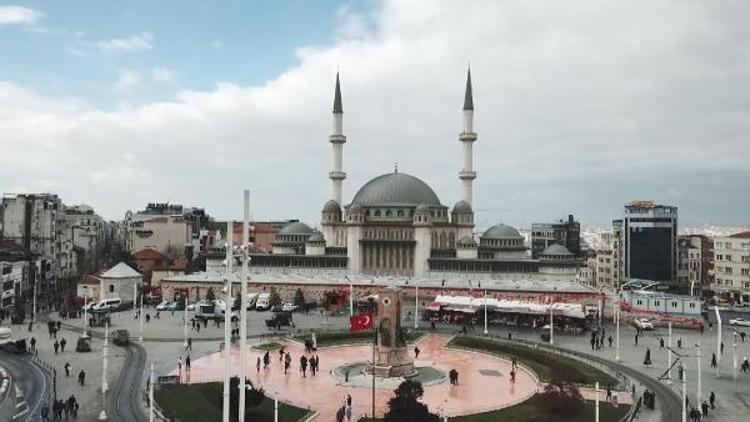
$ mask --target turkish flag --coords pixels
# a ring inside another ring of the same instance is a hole
[[[358,331],[371,329],[373,325],[373,315],[370,313],[363,313],[350,317],[350,331]]]

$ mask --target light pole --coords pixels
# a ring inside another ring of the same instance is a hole
[[[102,350],[102,382],[101,386],[102,400],[102,408],[98,419],[102,421],[107,420],[106,405],[106,393],[108,388],[106,376],[107,376],[108,343],[108,323],[105,323],[105,333],[103,341]]]
[[[697,352],[696,360],[697,366],[697,402],[699,406],[702,402],[702,395],[701,372],[701,347],[700,343],[696,344]]]
[[[554,328],[553,309],[551,304],[550,309],[550,342],[548,342],[552,345],[554,345]]]
[[[36,274],[34,278],[33,295],[33,306],[31,319],[32,323],[35,327],[37,308],[37,299],[38,281],[36,276]]]
[[[354,298],[353,283],[351,279],[345,274],[344,275],[345,279],[350,282],[349,283],[349,291],[350,316],[351,318],[354,314]]]
[[[188,293],[186,293],[184,300],[184,325],[183,329],[184,333],[184,347],[187,352],[188,344],[188,307],[189,291],[189,287],[188,289]]]
[[[249,241],[249,207],[250,195],[249,190],[243,190],[243,231],[241,245],[242,259],[241,278],[240,341],[240,367],[239,388],[240,392],[239,401],[239,421],[244,422],[245,418],[246,394],[245,383],[246,369],[246,345],[247,311],[246,307],[247,295],[247,289]]]
[[[139,342],[143,343],[144,335],[144,320],[143,303],[143,299],[144,295],[142,290],[140,293],[140,309],[139,313],[140,321],[140,331]]]
[[[735,333],[735,340],[733,344],[733,389],[736,393],[737,385],[737,366],[738,366],[736,350],[737,350],[736,335]]]
[[[153,397],[154,390],[154,364],[152,361],[150,365],[149,386],[149,422],[154,422],[154,395]]]
[[[717,357],[716,376],[718,379],[720,376],[721,354],[722,332],[722,319],[719,310],[718,306],[714,307],[718,325],[717,336],[716,353]]]
[[[599,408],[599,382],[596,382],[595,385],[595,422],[599,422],[600,421]]]
[[[687,422],[687,410],[686,401],[687,393],[686,388],[687,382],[686,377],[687,379],[687,373],[683,365],[681,364],[682,369],[681,374],[682,372],[682,422]]]
[[[614,304],[615,308],[616,332],[616,351],[615,360],[619,362],[620,360],[620,306],[619,294],[618,299],[616,303]]]
[[[487,301],[487,292],[485,289],[484,294],[484,336],[488,335],[488,315],[487,306],[488,308]]]
[[[418,281],[415,280],[415,303],[414,324],[414,330],[418,329],[419,311],[419,290]]]
[[[87,292],[88,288],[84,293],[84,309],[83,328],[83,332],[82,337],[86,337],[87,335],[87,296],[88,298]]]
[[[230,418],[230,342],[231,289],[232,263],[233,258],[232,249],[232,245],[233,221],[227,221],[227,227],[226,250],[226,275],[225,284],[226,294],[224,308],[224,351],[223,355],[224,361],[223,392],[223,422],[229,422]]]
[[[671,384],[672,380],[671,379],[672,355],[672,323],[670,320],[668,323],[668,352],[667,350],[668,358],[667,384]]]
[[[278,391],[274,393],[274,422],[279,422],[279,408],[278,395]]]

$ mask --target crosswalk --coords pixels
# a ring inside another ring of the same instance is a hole
[[[30,410],[27,402],[22,391],[14,384],[15,399],[16,403],[15,405],[16,411],[15,415],[10,419],[13,421],[18,421],[28,419],[29,410]]]

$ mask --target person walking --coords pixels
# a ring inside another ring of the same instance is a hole
[[[44,403],[41,408],[41,417],[43,422],[49,422],[49,413],[50,409],[48,404],[46,403]]]
[[[510,373],[510,382],[511,384],[515,384],[516,379],[515,381],[516,374],[515,370],[511,370]]]
[[[712,353],[711,364],[711,368],[716,368],[717,366],[717,361],[716,354],[714,353]]]
[[[660,337],[659,344],[660,344],[660,348],[661,350],[665,349],[665,343],[663,337]]]
[[[613,339],[611,335],[608,338],[609,347],[611,348],[613,343]]]
[[[60,341],[60,349],[61,353],[64,353],[65,347],[67,343],[66,339],[64,338],[63,337]]]
[[[678,348],[682,348],[682,341],[681,337],[679,338],[678,338],[677,342]]]
[[[713,390],[710,393],[709,400],[711,409],[715,409],[715,406],[716,396]]]
[[[85,378],[85,372],[82,368],[80,372],[79,371],[78,379],[81,386],[85,385],[84,384]]]
[[[178,366],[177,364],[178,370],[178,375],[181,379],[182,375],[182,358],[180,355],[178,358]]]
[[[280,363],[284,361],[283,360],[285,356],[285,349],[283,345],[279,350],[279,361]]]
[[[192,338],[188,338],[187,342],[186,351],[192,351]]]
[[[420,350],[417,346],[415,346],[414,351],[415,355],[415,359],[418,359],[419,358]]]
[[[35,337],[32,337],[30,341],[31,351],[34,352],[35,352],[36,348],[36,345],[37,341]]]
[[[300,369],[303,374],[303,377],[306,377],[306,373],[308,362],[307,358],[303,355],[300,358]]]
[[[59,344],[58,340],[55,340],[54,344],[53,342],[54,352],[56,354],[58,354],[59,346],[60,348],[60,342]]]
[[[287,374],[290,367],[291,361],[291,357],[290,353],[287,352],[285,355],[284,362],[284,373]]]
[[[647,348],[644,360],[644,364],[645,366],[649,366],[652,364],[651,359],[651,355],[650,348]]]
[[[70,376],[70,372],[72,368],[71,364],[68,362],[67,361],[64,365],[64,369],[66,374],[66,377],[68,377]]]
[[[186,373],[191,371],[191,361],[189,353],[186,357],[185,362]]]
[[[635,338],[634,336],[635,343],[636,348],[638,345],[639,333],[636,333]]]
[[[259,356],[257,357],[256,366],[256,372],[259,373],[261,364],[261,357]]]

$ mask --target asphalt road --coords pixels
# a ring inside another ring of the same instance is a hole
[[[125,422],[140,422],[146,420],[146,416],[142,412],[140,404],[142,390],[144,386],[141,377],[144,372],[144,368],[146,361],[146,353],[144,349],[140,344],[132,343],[126,348],[127,352],[126,364],[116,385],[110,397],[109,410],[110,420]]]
[[[28,356],[15,355],[0,351],[0,362],[12,377],[12,386],[7,393],[7,396],[0,407],[0,420],[17,422],[34,421],[40,420],[42,404],[46,401],[50,404],[53,393],[52,380],[47,370],[31,360]]]

